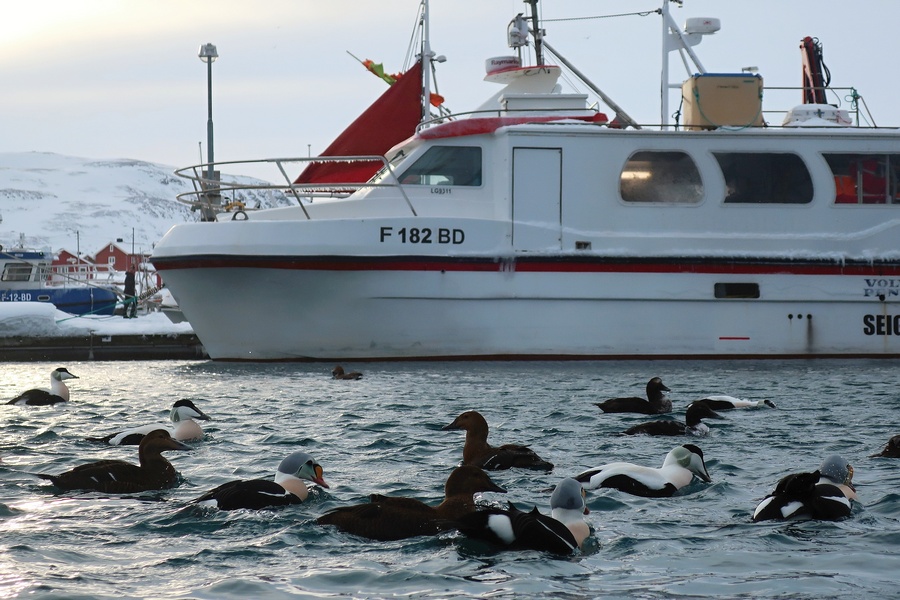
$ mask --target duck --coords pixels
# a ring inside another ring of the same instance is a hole
[[[659,420],[636,425],[623,432],[626,436],[638,434],[671,436],[690,435],[700,436],[705,435],[709,432],[709,427],[700,420],[706,418],[722,419],[724,417],[713,411],[706,403],[691,403],[686,410],[684,422],[672,420]]]
[[[487,470],[502,470],[516,467],[536,470],[551,471],[555,465],[542,459],[532,450],[525,445],[507,444],[497,447],[492,447],[487,443],[488,431],[488,425],[484,417],[478,412],[473,410],[464,412],[455,418],[453,422],[443,427],[442,430],[466,430],[466,435],[463,453],[463,464],[477,466]]]
[[[507,509],[489,508],[466,514],[455,523],[455,528],[466,536],[487,541],[499,546],[511,549],[528,549],[548,552],[561,555],[569,555],[582,547],[585,539],[590,535],[590,528],[583,516],[590,512],[585,503],[585,491],[581,484],[573,478],[566,478],[557,484],[551,496],[551,516],[541,514],[536,506],[529,512],[521,511],[510,502]]]
[[[634,495],[646,497],[668,497],[689,484],[695,476],[708,484],[712,481],[707,470],[702,450],[694,444],[686,444],[676,447],[668,453],[661,468],[653,468],[625,462],[614,462],[584,472],[574,477],[585,489],[612,488]]]
[[[308,498],[309,490],[304,480],[312,482],[326,489],[330,487],[323,478],[323,469],[309,453],[299,451],[291,454],[282,460],[275,473],[274,481],[263,479],[237,480],[228,482],[217,487],[194,499],[191,503],[214,507],[225,511],[240,509],[258,510],[270,507],[283,506],[302,503]]]
[[[120,460],[105,460],[84,464],[58,475],[38,474],[40,478],[50,480],[56,487],[66,490],[84,489],[110,493],[132,493],[163,489],[172,487],[178,482],[178,474],[172,465],[160,453],[171,450],[190,450],[190,447],[172,438],[167,430],[157,429],[145,435],[138,448],[140,466]]]
[[[772,408],[778,408],[773,401],[767,399],[754,401],[743,400],[735,397],[725,395],[712,395],[693,401],[691,404],[703,403],[713,410],[727,410],[739,408],[754,408],[763,405]]]
[[[444,501],[434,507],[412,498],[383,496],[376,494],[371,495],[369,503],[334,508],[316,519],[319,525],[333,525],[343,532],[380,541],[390,541],[425,535],[434,535],[452,528],[452,523],[476,509],[474,494],[482,492],[506,493],[505,489],[494,483],[484,471],[478,467],[465,465],[454,469],[446,480]]]
[[[783,520],[801,517],[823,520],[836,520],[849,516],[852,509],[852,500],[858,499],[852,483],[853,469],[840,455],[832,455],[825,459],[819,469],[813,472],[790,473],[779,481],[773,491],[758,504],[752,516],[752,521]]]
[[[341,365],[338,365],[333,368],[332,373],[332,378],[339,380],[356,380],[361,379],[363,375],[361,372],[353,371],[346,373]]]
[[[64,366],[53,370],[50,375],[50,390],[42,389],[30,389],[22,393],[11,400],[6,404],[13,405],[45,406],[68,401],[70,397],[69,390],[63,381],[71,379],[76,379],[79,377],[69,372]]]
[[[877,457],[900,458],[900,435],[895,435],[889,439],[887,443],[880,453],[870,455],[870,457]]]
[[[192,441],[200,439],[204,436],[204,432],[196,420],[212,420],[209,416],[202,412],[191,400],[183,399],[175,402],[170,412],[170,419],[174,425],[164,427],[174,439],[181,441]],[[138,445],[146,434],[156,429],[160,429],[160,425],[154,424],[132,428],[100,437],[88,437],[86,441],[98,442],[114,446],[121,445]]]
[[[654,377],[648,381],[646,388],[647,399],[636,397],[613,398],[600,403],[595,403],[604,413],[625,413],[658,414],[672,412],[672,401],[665,397],[665,392],[671,391],[662,381],[660,377]]]

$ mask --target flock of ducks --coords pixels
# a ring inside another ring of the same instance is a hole
[[[526,446],[517,444],[489,445],[487,422],[479,412],[471,410],[459,415],[442,430],[465,430],[462,463],[447,477],[444,500],[434,507],[412,498],[370,495],[369,502],[332,509],[316,519],[317,524],[334,526],[342,531],[375,540],[394,540],[451,530],[507,548],[526,548],[567,555],[581,547],[591,531],[583,516],[589,513],[585,499],[586,490],[610,488],[642,497],[669,497],[696,478],[711,483],[701,448],[689,442],[672,448],[658,469],[621,461],[606,464],[560,481],[551,494],[549,516],[536,509],[522,512],[510,502],[506,508],[477,506],[474,495],[486,492],[506,493],[485,472],[515,468],[550,471],[555,467]],[[106,493],[132,493],[169,488],[177,484],[179,475],[162,453],[192,449],[183,442],[201,439],[204,435],[196,420],[210,420],[191,400],[175,401],[170,413],[171,425],[134,428],[87,440],[109,445],[138,445],[139,465],[119,460],[102,460],[81,465],[61,474],[36,474],[62,490],[94,490]],[[817,470],[786,475],[753,511],[752,521],[798,518],[837,519],[849,516],[856,493],[852,483],[853,469],[841,456],[828,456]],[[191,503],[226,510],[246,509],[255,510],[304,502],[310,493],[306,482],[328,489],[321,465],[306,452],[294,452],[282,460],[273,480],[255,479],[230,481],[195,498]],[[747,401],[727,396],[710,396],[689,404],[684,422],[670,420],[652,421],[629,428],[623,434],[700,436],[709,431],[702,418],[722,418],[715,411],[775,404],[769,401]],[[610,399],[596,405],[605,413],[663,414],[672,410],[666,387],[658,376],[647,383],[647,398],[631,397]],[[51,390],[27,390],[7,404],[46,406],[69,400],[69,391],[63,381],[78,378],[63,367],[51,372]],[[892,437],[881,452],[871,456],[900,457],[900,435]],[[363,374],[336,366],[332,372],[333,379],[358,380]]]

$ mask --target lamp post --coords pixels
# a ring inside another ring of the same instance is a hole
[[[216,46],[210,42],[201,46],[198,53],[200,60],[207,64],[208,82],[208,111],[207,134],[208,159],[207,176],[207,185],[211,187],[214,176],[213,126],[212,113],[212,64],[218,57]]]

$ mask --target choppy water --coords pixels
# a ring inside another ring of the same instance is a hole
[[[55,408],[0,407],[0,597],[81,598],[512,597],[719,598],[884,598],[896,596],[900,559],[900,459],[867,458],[899,431],[900,371],[897,361],[752,361],[744,362],[399,363],[345,365],[366,372],[361,382],[331,381],[329,364],[265,365],[188,362],[73,363],[64,365],[81,378],[71,382],[72,402]],[[672,499],[642,499],[606,489],[588,493],[594,541],[585,553],[566,559],[535,552],[496,552],[452,534],[384,543],[367,541],[316,525],[313,519],[333,506],[364,501],[369,493],[409,495],[437,504],[448,472],[461,460],[463,432],[440,430],[464,409],[481,410],[491,426],[491,443],[526,442],[558,467],[550,474],[515,470],[491,474],[509,494],[485,494],[482,501],[548,509],[549,489],[562,477],[619,459],[658,467],[677,439],[616,435],[645,416],[603,414],[591,403],[615,395],[641,394],[646,380],[659,374],[670,388],[679,418],[688,402],[708,393],[727,393],[749,399],[771,398],[780,408],[728,411],[707,437],[693,440],[704,449],[713,484],[694,483]],[[136,461],[136,448],[100,448],[82,438],[150,422],[165,423],[172,401],[191,397],[214,421],[203,424],[208,436],[190,451],[167,453],[185,480],[175,489],[135,496],[59,492],[32,472],[57,473],[84,462],[110,457]],[[829,453],[840,453],[853,464],[860,501],[850,518],[839,522],[750,523],[751,510],[785,472],[814,469]],[[317,490],[308,503],[279,510],[222,512],[186,506],[199,493],[233,478],[271,477],[282,457],[303,448],[322,463],[331,490]],[[54,363],[3,363],[0,399],[29,387],[44,386]]]

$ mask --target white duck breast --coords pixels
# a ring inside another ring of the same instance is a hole
[[[614,488],[630,494],[647,497],[668,497],[689,484],[695,475],[706,482],[711,482],[701,449],[693,444],[685,444],[675,448],[667,454],[662,468],[654,468],[622,462],[611,463],[585,472],[575,477],[586,489],[595,489],[603,487]]]

